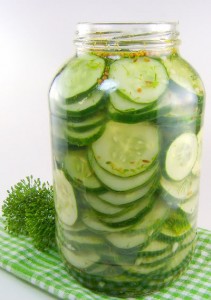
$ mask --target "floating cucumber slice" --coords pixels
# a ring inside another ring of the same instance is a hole
[[[124,208],[112,205],[113,204],[108,203],[101,199],[96,195],[92,193],[88,193],[88,191],[85,196],[85,199],[90,206],[97,212],[101,214],[112,216],[113,216],[120,213],[120,212],[124,210]]]
[[[67,142],[68,142],[73,145],[80,146],[84,146],[88,145],[96,140],[100,137],[103,132],[105,127],[100,125],[98,126],[90,129],[84,132],[77,132],[70,128],[66,127],[65,126],[64,132]]]
[[[82,99],[78,101],[73,103],[59,104],[57,108],[58,113],[68,117],[82,117],[94,112],[104,103],[104,95],[103,91],[95,90]]]
[[[107,235],[107,240],[113,245],[118,248],[123,249],[131,249],[135,247],[144,245],[147,242],[148,238],[148,234],[145,232],[123,232],[117,233],[119,232],[115,232]]]
[[[167,178],[161,177],[161,178],[160,182],[164,192],[164,196],[167,201],[174,200],[178,202],[181,201],[191,198],[193,195],[197,193],[199,186],[199,180],[192,175],[190,175],[181,181],[172,181],[165,179]]]
[[[57,242],[59,246],[61,252],[64,257],[68,263],[75,267],[79,269],[85,269],[89,267],[93,264],[97,262],[100,258],[95,252],[86,250],[86,251],[83,252],[75,251],[70,250],[68,247],[63,244],[57,239]]]
[[[109,203],[114,205],[127,206],[133,202],[144,197],[149,193],[154,191],[154,187],[156,186],[157,177],[156,179],[151,181],[147,184],[136,189],[135,190],[122,192],[108,191],[104,193],[99,194],[99,198]]]
[[[76,131],[81,132],[86,131],[95,127],[99,125],[103,124],[106,118],[105,114],[101,111],[100,112],[93,114],[95,115],[90,116],[85,119],[79,120],[68,120],[67,126],[69,126],[67,127]]]
[[[76,96],[84,93],[88,91],[97,84],[97,80],[102,76],[105,66],[105,61],[101,58],[97,56],[89,54],[84,54],[86,55],[76,57],[69,61],[69,62],[66,66],[61,72],[56,79],[57,81],[57,86],[60,96],[70,101],[75,99]]]
[[[115,62],[110,66],[110,70],[109,77],[117,83],[119,91],[123,94],[131,99],[131,101],[144,104],[150,103],[158,99],[165,90],[168,84],[168,76],[165,67],[157,60],[150,58],[144,57],[140,57],[135,60],[128,58],[123,58]]]
[[[147,197],[145,198],[135,202],[131,207],[127,207],[121,212],[116,216],[102,216],[101,218],[102,222],[104,222],[109,226],[114,227],[118,227],[130,225],[138,221],[140,217],[144,216],[150,209],[152,207],[154,200],[152,197]]]
[[[82,219],[83,222],[87,227],[96,232],[107,232],[105,233],[112,232],[118,232],[128,228],[129,227],[120,227],[114,228],[110,227],[107,225],[101,222],[100,218],[97,214],[92,211],[88,211],[83,214]]]
[[[146,231],[150,234],[152,234],[154,231],[155,230],[164,223],[166,219],[169,215],[170,211],[170,209],[166,202],[158,198],[159,199],[154,199],[154,203],[151,210],[140,219],[140,221],[135,224],[131,229],[131,231]]]
[[[195,163],[193,167],[192,172],[195,176],[199,176],[200,174],[200,167],[202,152],[202,137],[203,133],[202,132],[202,128],[201,128],[197,135],[197,142],[198,146],[197,157]]]
[[[116,191],[127,191],[145,184],[151,179],[155,177],[157,174],[157,165],[156,163],[153,167],[146,171],[137,175],[126,178],[120,177],[112,174],[108,172],[99,166],[99,165],[96,161],[94,156],[91,150],[89,150],[88,153],[89,160],[90,164],[96,175],[103,184],[112,189]]]
[[[136,103],[132,101],[128,98],[124,96],[124,95],[117,91],[114,92],[110,94],[110,101],[114,108],[119,111],[125,113],[143,112],[147,111],[152,108],[155,104],[154,103],[146,104],[142,104]]]
[[[153,106],[151,110],[143,111],[145,112],[135,113],[129,113],[131,112],[126,113],[121,112],[115,109],[111,103],[109,103],[108,108],[108,112],[111,119],[117,122],[120,122],[130,124],[134,124],[140,122],[152,120],[156,120],[168,114],[170,110],[170,106],[165,105],[162,103],[158,103],[157,105]]]
[[[151,240],[148,245],[144,247],[139,253],[139,257],[145,256],[149,256],[151,257],[159,255],[165,252],[171,247],[169,243],[164,241],[156,240]]]
[[[98,179],[95,175],[93,171],[90,167],[87,157],[87,151],[85,150],[77,150],[75,151],[69,151],[66,155],[64,159],[64,167],[66,175],[69,177],[78,185],[93,191],[98,191],[103,189],[102,185]]]
[[[180,208],[189,216],[193,215],[197,211],[198,203],[198,194],[197,194],[195,195],[194,195],[189,199],[185,201],[180,204]]]
[[[177,55],[174,54],[164,59],[163,58],[163,62],[171,79],[179,85],[183,87],[187,90],[196,94],[200,96],[204,96],[204,88],[201,80],[198,74],[188,62],[187,62],[182,58]]]
[[[133,176],[149,168],[149,167],[154,161],[157,156],[159,150],[158,131],[156,126],[148,122],[143,122],[129,125],[111,121],[107,123],[106,128],[102,136],[97,141],[92,144],[93,153],[98,164],[104,169],[112,174],[122,177],[126,177]]]
[[[159,237],[161,240],[172,241],[177,241],[181,240],[190,233],[191,233],[192,229],[190,224],[185,213],[180,209],[179,208],[174,211],[173,211],[169,217],[165,222],[160,230]]]
[[[73,188],[69,182],[66,178],[63,172],[59,170],[55,170],[54,173],[54,184],[56,196],[55,199],[55,206],[56,212],[59,218],[62,222],[68,226],[72,226],[76,221],[78,217],[78,214],[76,200]]]
[[[168,176],[173,180],[180,181],[184,179],[191,171],[193,167],[197,157],[197,139],[195,134],[190,132],[185,132],[177,137],[170,145],[166,153],[165,165],[165,169]]]

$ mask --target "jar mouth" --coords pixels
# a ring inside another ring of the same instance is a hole
[[[179,33],[177,29],[178,22],[166,22],[161,21],[157,22],[144,22],[140,23],[136,22],[126,23],[78,23],[77,27],[75,43],[78,48],[84,48],[84,50],[91,50],[116,51],[127,50],[131,51],[146,50],[163,49],[176,47],[179,43],[178,37]]]

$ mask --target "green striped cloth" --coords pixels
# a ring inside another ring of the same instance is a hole
[[[55,296],[59,299],[66,299],[75,300],[79,299],[86,300],[104,300],[108,299],[113,300],[118,298],[114,297],[97,295],[83,287],[73,278],[67,273],[61,260],[56,250],[47,253],[43,253],[35,249],[31,244],[29,238],[19,238],[8,235],[4,230],[2,218],[0,218],[0,267],[32,284],[37,286]],[[138,297],[137,300],[145,299],[146,300],[160,299],[189,300],[196,300],[211,299],[211,232],[203,229],[199,229],[197,247],[192,261],[187,272],[183,275],[169,287],[162,290],[151,295],[143,297]]]

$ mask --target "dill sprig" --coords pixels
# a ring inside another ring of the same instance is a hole
[[[30,237],[34,246],[40,250],[45,250],[54,246],[55,242],[55,211],[53,197],[53,187],[48,183],[41,183],[40,179],[33,179],[33,176],[29,176],[19,182],[9,191],[2,207],[3,215],[5,219],[5,229],[11,234],[16,235],[25,235]]]

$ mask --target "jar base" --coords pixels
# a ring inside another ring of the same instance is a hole
[[[143,278],[141,280],[117,281],[112,281],[112,276],[110,281],[106,280],[103,276],[95,276],[88,274],[84,273],[82,270],[78,270],[66,264],[67,271],[80,283],[85,287],[89,289],[95,293],[103,295],[119,297],[121,298],[136,297],[151,294],[155,292],[160,291],[161,289],[170,285],[182,275],[187,269],[193,256],[194,250],[190,255],[188,259],[185,263],[183,267],[178,270],[176,270],[171,274],[166,277],[162,277],[158,275],[157,277],[153,279],[149,282],[149,278],[147,281]]]

